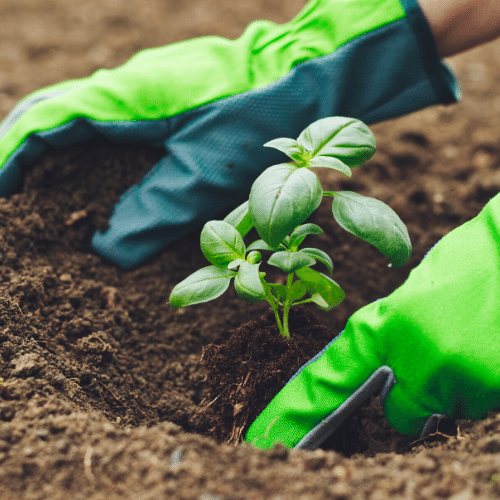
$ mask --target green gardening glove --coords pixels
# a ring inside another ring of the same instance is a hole
[[[358,310],[349,320],[344,331],[321,352],[299,370],[250,426],[244,440],[266,450],[279,441],[286,446],[313,450],[327,438],[349,414],[374,393],[381,391],[381,401],[388,421],[398,432],[412,437],[423,436],[435,430],[437,418],[444,415],[452,419],[482,419],[490,411],[500,409],[500,193],[484,207],[478,216],[443,237],[412,272],[406,282],[390,295]]]
[[[48,150],[77,145],[96,137],[103,137],[118,144],[140,143],[164,148],[165,155],[144,178],[121,197],[109,221],[109,230],[94,233],[91,244],[95,251],[123,268],[133,268],[175,241],[191,233],[209,220],[224,216],[246,199],[254,180],[267,168],[282,161],[283,153],[262,145],[276,137],[295,137],[312,122],[330,116],[343,116],[356,118],[368,124],[396,117],[431,105],[455,102],[460,94],[453,75],[437,56],[431,31],[416,0],[311,0],[293,20],[281,25],[266,21],[256,21],[236,40],[213,37],[203,37],[142,51],[118,68],[98,71],[89,77],[60,83],[34,93],[19,103],[0,126],[0,197],[10,196],[21,188],[25,171],[38,155]]]

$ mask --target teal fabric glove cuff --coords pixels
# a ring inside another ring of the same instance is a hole
[[[358,310],[349,320],[344,331],[294,376],[250,426],[244,439],[261,448],[270,448],[278,441],[289,447],[299,446],[313,449],[333,431],[339,423],[369,395],[385,385],[383,405],[387,421],[402,434],[415,437],[428,431],[429,418],[436,414],[448,416],[451,420],[484,418],[489,411],[500,409],[500,326],[500,193],[484,207],[478,216],[443,237],[410,274],[406,282],[390,295]]]
[[[457,82],[449,69],[437,57],[431,32],[416,0],[311,0],[292,22],[280,25],[261,20],[250,25],[241,37],[233,41],[215,37],[204,37],[141,52],[119,68],[99,71],[88,78],[62,83],[33,94],[17,106],[0,127],[0,196],[9,196],[20,188],[24,169],[40,154],[48,149],[72,146],[100,135],[117,143],[139,142],[165,147],[166,155],[141,182],[127,191],[116,205],[108,231],[94,234],[92,245],[96,252],[124,268],[133,268],[171,243],[190,233],[207,221],[227,213],[247,196],[254,180],[266,168],[282,160],[282,153],[262,146],[265,142],[278,137],[296,137],[310,122],[332,115],[355,117],[369,124],[396,117],[434,104],[455,102],[460,96]]]

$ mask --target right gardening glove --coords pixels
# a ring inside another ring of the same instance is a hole
[[[125,269],[134,268],[173,242],[189,234],[209,220],[228,213],[246,199],[254,180],[268,167],[281,161],[282,153],[262,145],[278,137],[295,137],[310,123],[329,116],[353,117],[369,124],[389,119],[433,105],[456,102],[460,94],[454,76],[437,55],[432,33],[416,0],[311,0],[291,22],[280,25],[267,21],[256,21],[236,40],[213,37],[202,37],[141,51],[120,67],[98,71],[89,77],[60,83],[33,93],[18,104],[0,126],[0,197],[8,197],[20,190],[25,172],[39,155],[49,150],[77,145],[96,137],[103,137],[117,144],[141,144],[164,148],[166,154],[144,177],[139,184],[130,188],[119,200],[109,221],[109,230],[94,233],[91,245],[95,251]]]
[[[500,409],[500,193],[490,200],[478,216],[447,234],[428,253],[419,265],[410,274],[406,282],[389,296],[365,306],[352,315],[343,332],[297,372],[251,425],[244,439],[261,449],[271,448],[279,441],[285,446],[314,450],[358,407],[368,398],[379,391],[387,420],[400,433],[413,437],[422,437],[435,431],[439,416],[453,419],[482,419],[490,411]]]

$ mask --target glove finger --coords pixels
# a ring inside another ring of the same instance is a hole
[[[92,240],[92,246],[98,253],[124,268],[131,269],[173,242],[189,234],[209,220],[227,213],[240,203],[249,192],[253,181],[281,153],[262,146],[269,134],[261,128],[244,126],[246,116],[250,120],[253,113],[252,106],[232,106],[227,101],[222,110],[216,103],[193,111],[189,116],[183,115],[170,119],[170,127],[178,132],[169,137],[165,144],[168,154],[151,170],[143,178],[139,184],[130,188],[119,200],[109,221],[109,229],[103,233],[95,233]]]

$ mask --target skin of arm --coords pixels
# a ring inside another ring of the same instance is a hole
[[[472,48],[478,45],[491,41],[500,36],[500,0],[418,0],[422,10],[433,32],[439,56],[448,57]]]

